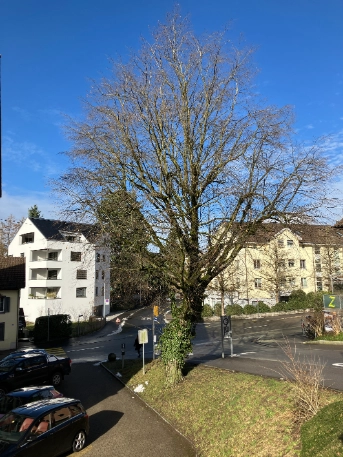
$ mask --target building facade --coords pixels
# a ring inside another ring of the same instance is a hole
[[[278,223],[270,223],[262,224],[255,234],[250,236],[245,245],[233,263],[227,270],[213,281],[208,289],[205,303],[212,305],[220,302],[223,293],[226,305],[236,303],[242,305],[251,304],[256,305],[259,300],[269,305],[273,305],[279,301],[286,301],[293,290],[301,289],[305,292],[326,291],[338,293],[342,290],[343,278],[343,226],[342,221],[333,226],[298,224],[285,225]]]
[[[26,218],[10,245],[7,253],[11,256],[25,258],[26,262],[25,274],[26,284],[21,293],[21,304],[27,321],[34,322],[37,317],[50,314],[58,314],[63,313],[71,315],[72,320],[76,321],[81,315],[85,318],[95,313],[99,315],[108,315],[110,306],[110,257],[107,249],[98,245],[94,226],[87,224],[80,224],[37,218]]]
[[[13,257],[0,257],[0,350],[13,350],[17,348],[18,336],[19,307],[20,305],[20,290],[25,287],[25,259]]]

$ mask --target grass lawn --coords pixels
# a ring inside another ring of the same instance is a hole
[[[204,366],[186,366],[184,381],[172,389],[164,386],[164,368],[160,360],[146,362],[144,376],[141,360],[125,360],[123,369],[121,359],[114,362],[107,362],[103,364],[115,374],[119,372],[124,383],[133,390],[141,384],[145,389],[137,394],[185,436],[192,441],[202,457],[281,457],[300,456],[301,442],[299,429],[294,422],[292,388],[288,382],[271,379]],[[323,395],[323,406],[343,399],[343,394],[324,390]],[[340,453],[331,455],[343,455],[343,446],[339,441]],[[326,457],[326,453],[316,455]]]

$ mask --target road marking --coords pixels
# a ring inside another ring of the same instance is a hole
[[[69,353],[74,352],[78,352],[83,351],[92,350],[104,347],[105,346],[100,346],[98,347],[84,348],[80,349],[67,351]]]
[[[343,363],[334,363],[331,365],[341,367],[343,368]]]
[[[57,347],[59,348],[52,348],[46,349],[47,352],[52,355],[66,357],[67,355],[65,351],[62,347]]]

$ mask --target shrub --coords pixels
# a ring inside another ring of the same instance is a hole
[[[244,312],[243,307],[238,304],[234,304],[232,305],[227,305],[225,308],[225,314],[228,315],[242,315]]]
[[[291,293],[289,301],[287,303],[287,309],[292,310],[305,309],[309,306],[308,303],[308,297],[306,293],[303,290],[299,289],[300,290],[295,290]]]
[[[285,302],[280,302],[278,303],[277,303],[271,307],[271,311],[276,312],[282,311],[286,311],[288,309],[287,307],[287,303]]]
[[[314,308],[314,309],[319,311],[323,309],[323,295],[327,293],[327,292],[322,291],[318,291],[316,292],[311,292],[307,294],[307,304],[309,308]]]
[[[209,317],[213,316],[213,310],[211,306],[207,304],[205,304],[204,303],[202,312],[201,316],[204,318],[205,317]]]
[[[257,313],[257,309],[256,306],[248,304],[244,307],[244,314],[253,314]]]
[[[222,314],[222,310],[221,303],[216,303],[214,307],[214,315],[217,316],[221,316]]]
[[[257,305],[257,311],[260,313],[267,313],[271,311],[270,307],[266,304],[263,302],[259,301]]]
[[[58,315],[44,316],[38,317],[35,322],[34,333],[34,341],[37,342],[47,341],[58,340],[68,339],[72,333],[72,324],[71,320],[70,315],[64,314],[56,314]]]

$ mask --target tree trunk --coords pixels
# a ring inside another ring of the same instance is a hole
[[[167,362],[165,366],[166,374],[166,384],[173,386],[174,386],[178,383],[183,379],[182,372],[182,368],[178,362],[178,361],[174,359]]]

